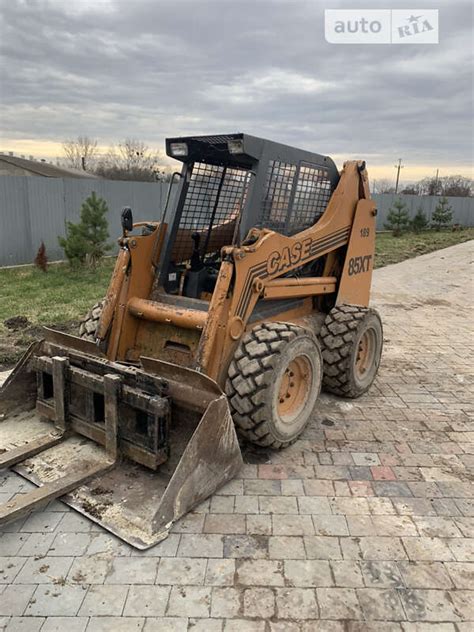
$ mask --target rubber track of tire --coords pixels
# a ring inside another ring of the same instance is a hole
[[[327,316],[321,329],[320,336],[324,369],[323,378],[323,388],[327,391],[349,398],[356,396],[351,387],[349,374],[350,370],[349,364],[353,345],[360,322],[373,310],[361,307],[349,305],[340,305],[333,308]]]
[[[104,300],[101,300],[92,307],[89,311],[85,317],[81,322],[79,328],[79,337],[83,339],[95,342],[95,335],[102,310]]]
[[[268,426],[268,420],[262,415],[264,404],[262,399],[271,382],[275,357],[280,356],[280,350],[287,341],[291,340],[301,333],[308,333],[303,328],[286,323],[265,323],[258,325],[245,336],[240,344],[230,365],[225,389],[228,397],[233,418],[239,434],[248,441],[256,445],[278,449],[285,447],[294,441],[282,442],[273,437]]]

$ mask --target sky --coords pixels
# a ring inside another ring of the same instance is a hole
[[[395,165],[402,157],[402,181],[413,181],[426,176],[456,174],[472,176],[472,149],[473,143],[472,6],[470,1],[358,2],[336,2],[311,0],[0,0],[0,26],[0,150],[53,159],[61,155],[61,142],[84,134],[96,139],[103,149],[129,136],[146,142],[152,149],[163,150],[166,136],[245,132],[331,156],[340,168],[345,159],[365,158],[371,177],[395,180]],[[410,8],[415,5],[419,14],[426,8],[439,8],[440,43],[432,45],[336,45],[324,41],[324,8]]]

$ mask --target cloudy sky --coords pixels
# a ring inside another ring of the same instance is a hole
[[[338,2],[310,0],[0,0],[1,92],[0,149],[43,157],[60,156],[62,140],[85,134],[97,139],[103,147],[127,137],[135,137],[161,150],[165,136],[243,131],[334,156],[339,167],[347,157],[366,158],[373,177],[395,177],[394,165],[400,156],[405,166],[403,180],[413,180],[435,172],[468,174],[472,158],[472,10],[470,1],[362,2]],[[421,15],[423,8],[440,8],[440,45],[333,45],[324,39],[324,8],[410,8],[415,5]]]

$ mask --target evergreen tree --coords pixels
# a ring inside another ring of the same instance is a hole
[[[432,218],[432,224],[435,229],[438,230],[451,224],[452,220],[453,213],[452,208],[449,204],[447,197],[443,197],[438,200],[438,203],[433,213]]]
[[[428,228],[429,224],[427,217],[423,210],[421,206],[419,206],[415,215],[410,223],[412,229],[415,233],[419,233]]]
[[[79,224],[67,222],[66,238],[58,237],[58,241],[71,265],[82,264],[86,263],[94,267],[98,262],[112,246],[107,243],[108,234],[108,223],[106,217],[108,210],[105,200],[97,196],[94,191],[82,205]]]
[[[393,204],[388,213],[387,220],[385,224],[385,228],[392,231],[393,236],[397,237],[401,235],[403,231],[408,230],[410,223],[408,212],[405,202],[404,202],[398,197]]]

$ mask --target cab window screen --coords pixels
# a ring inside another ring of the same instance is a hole
[[[321,216],[324,212],[332,193],[332,189],[327,170],[323,167],[303,162],[298,165],[276,161],[270,161],[268,169],[261,215],[261,225],[284,234],[291,234],[312,226]]]
[[[330,180],[326,169],[305,163],[301,163],[296,184],[291,212],[289,219],[289,231],[301,230],[312,226],[322,215],[326,208],[332,193]]]
[[[194,163],[182,211],[177,234],[171,258],[174,263],[178,263],[188,260],[191,256],[193,245],[191,235],[197,231],[200,235],[200,251],[203,256],[218,251],[223,246],[232,244],[237,222],[247,194],[250,177],[250,172],[244,169],[199,163]]]

